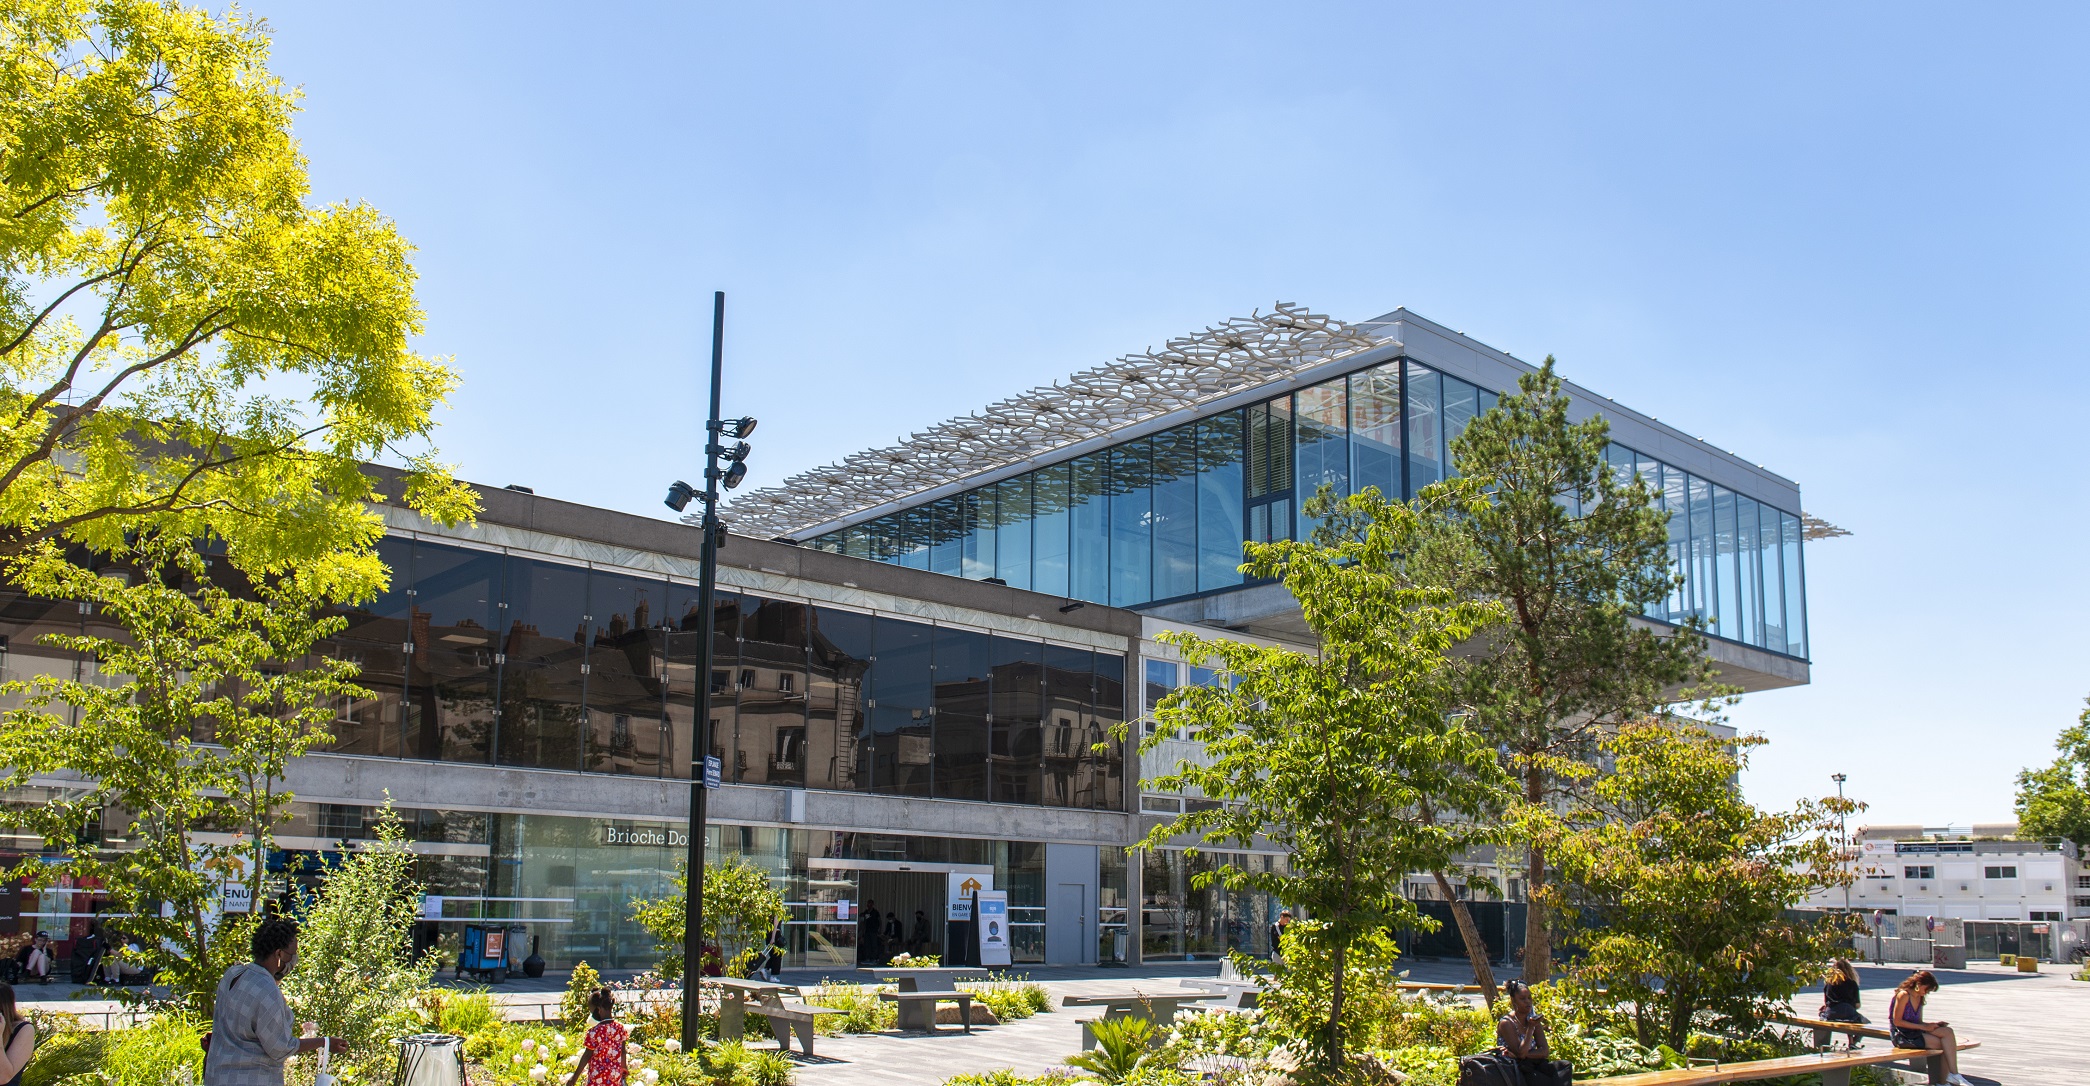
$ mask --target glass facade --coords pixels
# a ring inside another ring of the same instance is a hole
[[[1145,961],[1214,960],[1236,950],[1264,958],[1271,953],[1269,928],[1277,919],[1280,904],[1274,895],[1262,892],[1229,890],[1215,882],[1201,888],[1192,884],[1197,876],[1228,864],[1246,870],[1285,870],[1286,858],[1276,854],[1154,849],[1137,853],[1142,869],[1141,953]]]
[[[453,961],[463,924],[501,919],[521,928],[554,969],[584,960],[601,969],[631,969],[653,967],[660,957],[650,936],[630,918],[632,900],[665,896],[688,845],[683,824],[536,814],[397,809],[417,857],[417,875],[442,919],[419,923],[417,935],[424,946],[440,946]],[[918,908],[931,923],[927,951],[944,954],[946,927],[940,906],[948,891],[944,872],[962,867],[1010,897],[1013,959],[1020,964],[1044,961],[1045,845],[1029,842],[715,824],[706,828],[707,862],[734,854],[767,871],[782,886],[790,909],[786,923],[786,967],[854,969],[864,942],[860,915],[842,916],[843,903],[853,903],[852,915],[877,902],[910,916]],[[377,833],[374,808],[297,802],[280,834],[293,846],[271,856],[271,873],[311,885],[344,843],[368,840]],[[1117,851],[1118,912],[1122,914],[1123,852]],[[528,940],[512,955],[518,959],[530,952]]]
[[[738,592],[719,591],[710,616],[698,613],[696,585],[523,556],[388,536],[379,553],[395,573],[386,594],[346,613],[350,624],[321,651],[360,662],[369,694],[338,707],[331,750],[339,753],[683,778],[691,762],[696,682],[708,681],[712,696],[711,750],[732,782],[1113,810],[1124,807],[1124,756],[1107,731],[1125,717],[1125,661],[1116,654]],[[27,646],[54,621],[76,631],[83,619],[75,607],[21,599],[0,610],[14,644]],[[79,667],[38,646],[34,658],[4,660],[9,670]],[[716,647],[710,676],[696,675],[696,659],[707,635]],[[954,536],[950,561],[992,562]]]
[[[1412,361],[1395,360],[1240,409],[1231,410],[815,538],[810,545],[847,555],[966,577],[997,577],[1014,587],[1121,607],[1140,607],[1239,587],[1242,542],[1301,537],[1312,530],[1299,506],[1324,483],[1344,495],[1369,487],[1403,499],[1451,474],[1449,446],[1499,395]],[[1673,597],[1647,611],[1648,617],[1671,623],[1698,616],[1713,636],[1796,657],[1807,657],[1800,518],[1616,444],[1606,453],[1615,470],[1646,476],[1670,515],[1671,559],[1685,582]]]

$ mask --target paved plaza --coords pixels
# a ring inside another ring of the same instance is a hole
[[[1089,1013],[1057,1007],[1063,996],[1113,994],[1129,990],[1157,994],[1181,991],[1183,978],[1217,976],[1217,963],[1153,964],[1135,969],[1087,967],[1031,967],[1027,974],[1053,991],[1055,1011],[1001,1026],[976,1028],[969,1036],[953,1026],[936,1033],[821,1036],[815,1059],[796,1058],[801,1086],[932,1086],[956,1074],[1006,1068],[1035,1075],[1080,1049],[1077,1017]],[[2061,967],[2049,965],[2039,974],[2021,974],[1989,963],[1967,969],[1936,971],[1943,988],[1929,1000],[1928,1016],[1951,1022],[1963,1037],[1981,1041],[1983,1047],[1964,1056],[1963,1070],[1973,1082],[2017,1086],[2090,1080],[2090,983],[2070,981]],[[534,980],[516,979],[493,990],[518,1019],[555,1012],[566,977],[556,973]],[[119,1009],[108,1001],[73,999],[70,985],[20,988],[25,1008],[103,1015]],[[1883,1023],[1891,987],[1908,974],[1908,967],[1860,966],[1868,1017]],[[1414,980],[1469,981],[1472,975],[1462,962],[1411,961],[1402,964]],[[825,978],[822,972],[788,972],[789,983],[811,986]],[[1794,1005],[1803,1013],[1813,1013],[1819,999],[1803,995]]]

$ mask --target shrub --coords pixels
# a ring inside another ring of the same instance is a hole
[[[888,965],[894,968],[934,968],[940,966],[941,962],[940,957],[936,955],[915,955],[902,952],[889,958]]]
[[[580,1037],[547,1024],[527,1023],[504,1023],[482,1031],[467,1041],[467,1054],[472,1056],[475,1044],[482,1054],[478,1055],[483,1071],[470,1076],[470,1081],[485,1086],[543,1086],[547,1083],[560,1083],[571,1072],[581,1050]],[[541,1077],[535,1070],[540,1067],[544,1068]]]
[[[964,989],[972,993],[976,1002],[990,1009],[999,1021],[1008,1022],[1029,1017],[1036,1013],[1030,1000],[1019,990],[988,985],[969,985]]]
[[[779,1052],[753,1050],[738,1042],[726,1042],[716,1046],[707,1046],[695,1063],[716,1082],[724,1086],[788,1086],[793,1076],[793,1065],[790,1058]]]
[[[1222,1079],[1240,1072],[1267,1055],[1272,1047],[1271,1035],[1260,1026],[1255,1016],[1229,1013],[1204,1013],[1184,1011],[1178,1013],[1168,1029],[1165,1042],[1155,1061],[1191,1071],[1202,1077]]]
[[[1079,1081],[1063,1070],[1055,1069],[1036,1076],[1019,1075],[1012,1069],[1004,1068],[986,1072],[962,1074],[944,1081],[940,1086],[1064,1086]]]
[[[397,1052],[389,1042],[415,1026],[414,998],[429,988],[435,969],[434,956],[413,957],[411,932],[419,914],[421,887],[413,878],[416,858],[405,842],[401,825],[388,804],[380,814],[376,847],[351,854],[327,874],[315,901],[300,919],[298,966],[283,982],[284,994],[297,1018],[317,1022],[322,1035],[343,1037],[353,1055],[347,1063],[372,1080],[389,1080]]]
[[[1089,1026],[1095,1040],[1095,1048],[1064,1059],[1067,1065],[1092,1075],[1107,1084],[1127,1083],[1133,1073],[1152,1053],[1155,1045],[1161,1038],[1153,1023],[1143,1018],[1129,1018],[1101,1019]]]
[[[571,1029],[585,1029],[590,1020],[589,1001],[595,990],[603,986],[599,973],[588,962],[582,961],[575,965],[561,1003],[561,1020]]]
[[[482,990],[470,990],[458,992],[435,989],[423,994],[423,998],[429,1000],[432,1012],[430,1026],[433,1031],[468,1037],[503,1023],[502,1013],[489,992]]]
[[[100,1034],[98,1060],[89,1075],[65,1081],[54,1074],[49,1083],[91,1083],[95,1086],[188,1086],[201,1080],[203,1056],[200,1040],[202,1028],[196,1020],[183,1013],[164,1013],[137,1025]],[[42,1047],[29,1066],[38,1071],[46,1055]],[[39,1081],[25,1075],[25,1083]]]
[[[1451,1048],[1438,1045],[1413,1045],[1407,1047],[1378,1051],[1373,1054],[1378,1061],[1405,1075],[1408,1086],[1457,1086],[1459,1079],[1458,1057]],[[1575,1070],[1576,1077],[1586,1077],[1579,1065]]]
[[[1137,1065],[1122,1081],[1125,1086],[1202,1086],[1204,1081],[1200,1075],[1167,1065],[1158,1061],[1148,1060]]]
[[[1687,1066],[1687,1061],[1665,1045],[1649,1048],[1640,1045],[1633,1034],[1606,1028],[1588,1029],[1579,1023],[1564,1022],[1549,1029],[1549,1040],[1553,1055],[1572,1063],[1578,1077],[1594,1078]],[[1740,1058],[1762,1058],[1785,1053],[1765,1052]]]
[[[29,1016],[36,1028],[37,1044],[33,1058],[23,1074],[23,1086],[50,1086],[76,1076],[84,1076],[104,1066],[106,1043],[114,1034],[86,1030],[80,1020],[73,1016],[32,1012]]]
[[[825,982],[804,991],[802,997],[807,1004],[827,1007],[848,1012],[839,1016],[818,1016],[816,1030],[822,1033],[867,1033],[893,1028],[897,1023],[898,1004],[878,1000],[878,986]],[[749,1026],[755,1025],[755,1019],[750,1018]]]
[[[643,997],[635,1004],[629,1005],[625,1014],[633,1039],[643,1044],[663,1044],[671,1041],[679,1045],[681,1033],[681,1014],[682,1006],[680,998]],[[717,1037],[717,1014],[703,1010],[699,1008],[699,1032],[701,1036]]]
[[[1495,1044],[1495,1022],[1489,1011],[1475,1007],[1458,998],[1396,997],[1389,1002],[1374,1001],[1381,1011],[1374,1018],[1358,1027],[1367,1047],[1384,1050],[1399,1050],[1416,1046],[1445,1048],[1455,1056],[1471,1055]]]
[[[989,1008],[1000,1021],[1007,1022],[1021,1019],[1050,1010],[1050,996],[1045,988],[1020,976],[1007,979],[960,984],[959,989],[973,993],[977,1002]]]
[[[787,912],[784,896],[769,873],[737,855],[706,865],[702,887],[703,939],[723,956],[722,971],[728,976],[745,976],[761,952],[776,925],[782,922]],[[631,917],[653,936],[662,958],[657,971],[670,979],[680,977],[686,919],[687,867],[679,863],[673,893],[661,899],[636,899],[631,902]]]

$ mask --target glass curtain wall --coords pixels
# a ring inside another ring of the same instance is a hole
[[[1418,363],[1396,360],[1253,405],[1211,416],[812,540],[811,545],[861,558],[966,576],[989,576],[1043,593],[1128,608],[1237,588],[1243,541],[1290,538],[1313,527],[1301,522],[1300,504],[1325,483],[1342,496],[1370,487],[1395,500],[1456,474],[1449,449],[1469,424],[1499,401],[1498,394]],[[1670,561],[1685,579],[1680,589],[1647,615],[1666,622],[1701,621],[1711,635],[1798,657],[1806,657],[1800,518],[1616,444],[1607,455],[1615,471],[1639,473],[1670,517]]]
[[[691,585],[425,541],[387,538],[379,554],[395,569],[390,589],[364,606],[343,609],[349,625],[319,651],[363,663],[370,694],[335,707],[333,752],[681,778],[691,763],[696,682],[708,681],[712,702],[710,750],[731,782],[1013,803],[1124,809],[1124,751],[1107,733],[1124,718],[1124,657],[943,625],[720,590],[707,618]],[[40,632],[79,630],[80,609],[10,596],[0,600],[7,674],[77,668],[72,656],[32,647]],[[695,672],[705,636],[713,638],[714,662],[708,677]]]
[[[1196,876],[1227,864],[1247,870],[1269,870],[1285,861],[1275,855],[1204,851],[1193,857],[1177,849],[1142,850],[1142,954],[1146,961],[1213,960],[1235,950],[1266,958],[1271,952],[1269,931],[1281,906],[1273,894],[1229,890],[1215,882],[1201,889],[1193,885]]]

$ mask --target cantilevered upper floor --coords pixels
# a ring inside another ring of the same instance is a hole
[[[742,497],[728,511],[735,531],[785,538],[849,556],[1142,611],[1154,616],[1290,637],[1305,634],[1295,604],[1281,586],[1246,582],[1238,570],[1243,541],[1298,537],[1306,531],[1299,506],[1322,485],[1407,497],[1448,474],[1448,443],[1533,366],[1402,309],[1353,325],[1283,304],[1024,393],[910,437]],[[1577,415],[1603,414],[1611,423],[1613,468],[1646,477],[1670,514],[1670,554],[1683,583],[1646,617],[1659,624],[1702,618],[1727,679],[1751,690],[1808,681],[1803,542],[1808,533],[1797,483],[1611,400],[1569,383]]]

